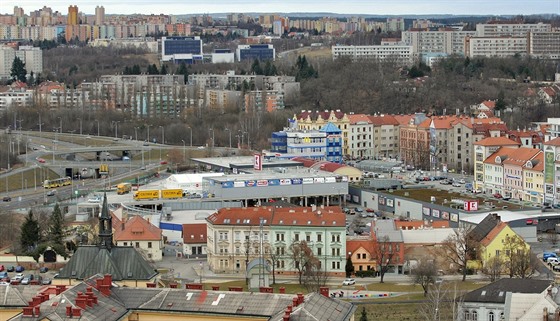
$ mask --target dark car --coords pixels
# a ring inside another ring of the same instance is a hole
[[[3,201],[6,202],[10,202],[12,200],[10,196],[5,196],[4,198],[3,196]]]
[[[9,272],[14,272],[15,271],[15,267],[14,266],[11,266],[7,267],[6,271]]]
[[[44,273],[48,272],[49,268],[48,270],[48,267],[41,267],[40,269],[40,273]]]
[[[16,272],[22,272],[26,269],[22,266],[18,266],[20,265],[16,266],[15,271]]]

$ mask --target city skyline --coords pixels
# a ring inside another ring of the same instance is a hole
[[[428,15],[432,14],[469,15],[505,15],[556,14],[560,13],[560,0],[537,0],[533,1],[519,0],[459,0],[455,1],[445,0],[434,0],[426,1],[406,0],[384,1],[377,3],[366,0],[353,0],[344,2],[342,9],[339,1],[331,0],[319,1],[313,0],[305,2],[291,0],[266,2],[251,0],[238,0],[234,1],[218,0],[205,3],[189,0],[165,0],[156,2],[141,0],[136,1],[124,0],[117,3],[104,3],[100,1],[82,0],[68,2],[57,0],[48,2],[31,0],[25,2],[8,0],[3,2],[0,10],[0,14],[12,14],[14,5],[23,8],[26,14],[46,6],[67,15],[69,5],[78,5],[79,11],[89,15],[94,15],[96,6],[104,6],[106,14],[167,14],[180,15],[184,14],[225,13],[235,12],[242,13],[258,12],[263,13],[291,13],[300,12],[311,13],[315,12],[319,13],[389,15]]]

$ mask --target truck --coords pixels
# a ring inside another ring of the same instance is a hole
[[[133,198],[135,201],[142,200],[148,200],[159,199],[160,195],[160,191],[158,190],[141,190],[139,191],[135,191],[133,194]]]
[[[183,196],[183,190],[181,189],[163,189],[165,190],[161,190],[161,198],[164,199],[175,199],[182,198]]]
[[[130,192],[132,187],[131,183],[121,183],[117,185],[117,193],[118,195],[122,195]]]

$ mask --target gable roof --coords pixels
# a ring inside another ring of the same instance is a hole
[[[523,166],[530,160],[540,152],[540,149],[529,148],[525,147],[522,147],[515,149],[509,154],[507,159],[502,162],[502,164],[507,165],[512,165]]]
[[[506,137],[488,137],[474,143],[474,145],[487,146],[519,146],[519,143],[516,142]]]
[[[480,242],[501,222],[500,217],[496,214],[491,214],[487,215],[484,219],[469,232],[469,236],[476,242]]]
[[[191,244],[206,243],[207,241],[207,224],[204,223],[200,224],[183,224],[182,229],[183,239],[183,243],[187,244]]]
[[[464,302],[500,303],[505,303],[506,295],[507,292],[515,293],[536,294],[544,292],[551,284],[551,281],[547,280],[527,279],[509,278],[505,278],[468,293],[463,298]]]
[[[347,116],[348,120],[349,118],[350,124],[356,124],[360,122],[363,122],[367,124],[371,124],[371,121],[368,115],[362,114],[348,114]]]
[[[503,162],[509,158],[515,151],[515,149],[514,148],[506,147],[500,147],[498,150],[486,158],[482,163],[496,165],[496,158],[498,158],[499,157],[501,162]]]
[[[555,146],[560,146],[560,137],[556,137],[556,138],[550,140],[544,143],[544,145]]]
[[[106,248],[101,248],[97,246],[79,246],[64,268],[61,269],[57,278],[64,279],[85,279],[96,274],[112,274],[114,280],[151,280],[157,273],[151,265],[132,247],[113,246],[110,250]]]
[[[162,230],[155,226],[150,223],[146,220],[140,216],[134,216],[125,222],[127,223],[122,224],[120,229],[116,229],[114,235],[114,241],[158,241],[162,240]]]
[[[486,246],[490,245],[500,232],[506,228],[507,224],[504,222],[499,222],[480,242],[481,245]]]
[[[390,115],[380,114],[382,115],[377,115],[369,116],[371,123],[375,126],[390,125],[397,126],[400,124],[394,116]]]
[[[349,252],[353,253],[359,249],[362,248],[366,251],[370,253],[372,253],[374,249],[373,248],[373,243],[374,243],[372,238],[349,239],[347,237],[346,246],[346,251]]]
[[[340,134],[342,132],[340,128],[335,125],[331,122],[329,122],[318,130],[321,132],[334,133],[338,133]]]

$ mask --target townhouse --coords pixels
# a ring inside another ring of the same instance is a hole
[[[485,162],[489,156],[496,152],[502,146],[511,148],[516,147],[520,147],[518,143],[505,137],[488,137],[475,143],[474,144],[474,187],[475,191],[486,192],[490,192],[485,189],[485,183],[486,179],[485,172]]]
[[[209,268],[216,273],[245,273],[250,263],[261,260],[266,261],[269,270],[274,269],[276,274],[294,274],[298,272],[290,249],[293,244],[303,242],[309,247],[310,251],[317,261],[320,269],[331,275],[344,276],[346,255],[345,216],[340,207],[302,207],[292,208],[256,207],[254,208],[224,208],[213,214],[207,218],[207,233],[208,237],[207,250]]]

